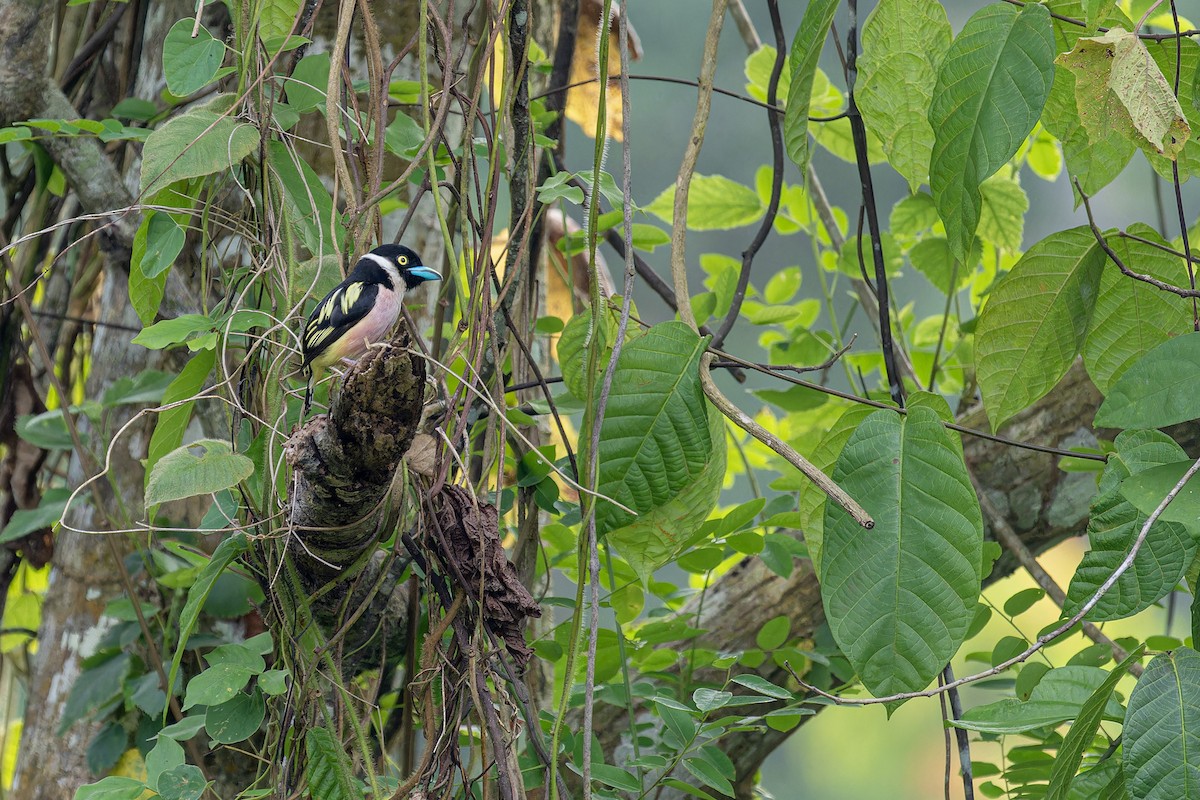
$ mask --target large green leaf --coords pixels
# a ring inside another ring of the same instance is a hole
[[[994,289],[980,315],[976,338],[977,376],[993,430],[997,429],[1008,419],[1046,394],[1065,374],[1081,349],[1096,298],[1105,255],[1087,226],[1054,233],[1030,248]]]
[[[1058,752],[1052,770],[1046,800],[1068,800],[1073,778],[1080,765],[1084,752],[1091,744],[1103,720],[1104,712],[1119,680],[1125,675],[1126,669],[1138,660],[1144,648],[1138,648],[1110,671],[1109,675],[1084,704]]]
[[[928,119],[935,135],[930,167],[930,186],[947,231],[953,254],[964,260],[979,222],[980,207],[979,185],[1013,156],[1037,121],[1052,84],[1054,45],[1049,13],[1042,5],[1028,4],[1021,9],[995,2],[974,14],[952,44],[941,65]]]
[[[1187,333],[1159,344],[1131,365],[1113,384],[1095,416],[1095,425],[1099,427],[1122,428],[1159,428],[1200,418],[1200,333]]]
[[[754,190],[721,175],[707,175],[695,174],[689,186],[687,207],[688,217],[688,228],[692,230],[723,230],[749,225],[759,220],[765,211],[763,202]],[[672,183],[644,209],[668,223],[672,223],[675,187]]]
[[[318,797],[324,800],[351,800],[362,796],[361,792],[356,791],[346,753],[330,731],[324,728],[313,728],[308,730],[305,740],[308,759],[306,775],[310,791],[313,797]]]
[[[1200,797],[1200,654],[1187,646],[1157,656],[1148,666],[1130,696],[1124,727],[1123,769],[1129,796],[1135,800],[1195,800]]]
[[[1191,329],[1192,316],[1190,302],[1142,282],[1124,276],[1114,263],[1106,261],[1101,278],[1100,288],[1083,352],[1084,361],[1091,379],[1102,393],[1108,393],[1115,381],[1135,362],[1156,346]],[[1178,286],[1187,286],[1188,278],[1183,259],[1155,247],[1127,238],[1113,235],[1106,237],[1110,246],[1127,266],[1137,271]],[[1127,232],[1164,246],[1168,245],[1157,232],[1144,223],[1133,223]]]
[[[268,147],[268,160],[271,173],[279,182],[284,201],[283,208],[288,222],[297,230],[304,245],[314,256],[335,254],[342,250],[345,233],[341,215],[334,210],[332,197],[310,165],[282,142],[272,140]]]
[[[1097,667],[1074,665],[1049,670],[1033,689],[1029,699],[1024,702],[1012,696],[967,710],[962,719],[949,723],[957,727],[984,733],[1001,734],[1019,733],[1045,727],[1054,727],[1064,722],[1078,717],[1084,704],[1105,681],[1108,673]],[[1110,697],[1106,702],[1102,717],[1111,720],[1120,720],[1125,712],[1117,701]]]
[[[725,477],[726,459],[726,446],[723,415],[711,404],[708,408],[707,433],[711,442],[712,454],[695,478],[686,484],[674,498],[639,515],[627,524],[609,532],[604,539],[616,548],[638,576],[645,582],[656,568],[674,559],[715,507]],[[602,464],[601,479],[605,475]]]
[[[144,145],[141,178],[141,194],[150,195],[178,180],[209,175],[228,169],[252,153],[259,142],[259,133],[254,126],[237,120],[231,110],[235,97],[219,96],[205,105],[192,108],[164,124],[149,135]]]
[[[869,128],[878,135],[889,162],[907,180],[912,191],[927,180],[934,135],[928,116],[939,67],[951,43],[952,31],[943,5],[935,0],[881,0],[868,18],[863,30],[858,80],[855,91],[856,102]]]
[[[789,60],[790,72],[790,84],[786,92],[787,102],[784,123],[784,136],[786,151],[793,162],[798,166],[801,176],[806,173],[811,151],[808,140],[808,120],[814,76],[825,39],[828,34],[839,0],[812,0],[807,4],[803,18],[792,42]]]
[[[630,565],[640,564],[639,574],[669,558],[713,508],[723,478],[725,442],[719,419],[704,397],[699,378],[699,362],[707,341],[681,323],[674,320],[656,325],[639,338],[626,344],[621,351],[600,432],[598,491],[635,512],[630,513],[604,500],[598,501],[596,512],[597,531],[618,546]],[[580,458],[587,458],[586,441]]]
[[[225,44],[214,38],[204,26],[196,26],[194,19],[183,19],[176,22],[168,32],[163,44],[162,56],[164,77],[169,91],[179,97],[186,97],[200,90],[214,80],[223,60],[225,52]],[[193,37],[194,27],[197,33]]]
[[[864,506],[877,522],[872,531],[865,531],[837,504],[826,503],[821,580],[823,603],[835,639],[867,687],[875,696],[923,689],[940,672],[959,647],[973,618],[980,589],[983,531],[981,512],[958,446],[933,409],[914,406],[903,416],[891,410],[878,410],[861,423],[839,456],[832,478]]]
[[[213,439],[203,439],[180,447],[161,457],[150,472],[146,487],[145,500],[147,508],[162,503],[215,492],[233,487],[253,473],[254,465],[251,459],[241,454],[234,453],[227,442]],[[192,452],[192,448],[201,448],[205,453],[198,455]]]

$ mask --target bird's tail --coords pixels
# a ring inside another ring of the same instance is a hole
[[[314,375],[311,367],[305,366],[302,373],[305,374],[307,379],[304,405],[301,420],[308,415],[312,402],[314,391]]]

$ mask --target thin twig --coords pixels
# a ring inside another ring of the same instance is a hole
[[[1169,292],[1184,298],[1195,298],[1200,297],[1200,292],[1194,287],[1194,274],[1189,261],[1189,271],[1193,285],[1189,290],[1160,280],[1150,275],[1136,272],[1128,268],[1108,243],[1102,232],[1095,222],[1090,204],[1090,199],[1081,189],[1078,178],[1072,178],[1083,202],[1090,229],[1098,243],[1111,261],[1115,264],[1122,273],[1128,277],[1151,285],[1163,291]]]

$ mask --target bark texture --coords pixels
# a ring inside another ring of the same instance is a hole
[[[58,534],[52,571],[43,609],[38,651],[32,663],[24,725],[12,796],[16,800],[59,800],[73,796],[76,788],[94,779],[86,764],[86,749],[98,726],[79,722],[59,735],[65,703],[81,671],[80,661],[91,654],[115,619],[100,617],[107,602],[125,593],[118,562],[133,549],[129,538],[118,534],[70,532],[64,529]],[[95,482],[98,493],[81,492],[68,519],[74,529],[104,531],[114,522],[127,519],[126,511],[141,516],[143,475],[141,464],[154,420],[147,415],[111,445],[109,477]],[[102,327],[96,332],[92,370],[87,383],[88,396],[97,397],[117,379],[157,365],[160,353],[133,352],[127,332]],[[106,280],[103,289],[103,320],[129,325],[137,323],[123,282]],[[77,454],[70,465],[70,484],[77,487],[92,474],[93,464],[84,462]],[[82,430],[84,442],[96,448],[101,464],[105,455],[105,432]],[[127,421],[135,410],[125,407],[110,420],[114,431]]]
[[[378,540],[396,523],[395,504],[387,501],[400,461],[410,446],[420,421],[425,384],[424,361],[408,352],[406,334],[393,344],[371,350],[350,372],[328,415],[315,416],[289,439],[284,454],[294,474],[291,500],[289,554],[312,601],[317,620],[330,632],[340,628],[342,619],[361,607],[365,610],[346,632],[342,644],[349,675],[356,664],[378,665],[381,646],[389,659],[402,655],[406,648],[408,586],[398,582],[408,561],[375,550]]]

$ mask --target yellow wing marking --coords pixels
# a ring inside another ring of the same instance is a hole
[[[340,301],[342,313],[349,316],[353,307],[361,295],[364,285],[358,281],[347,285],[341,294]]]
[[[320,326],[314,323],[309,325],[305,332],[305,344],[309,349],[313,349],[317,347],[329,337],[334,332],[332,328]]]
[[[336,295],[325,302],[320,309],[316,322],[325,323],[329,321],[335,308],[335,304],[338,299]]]

